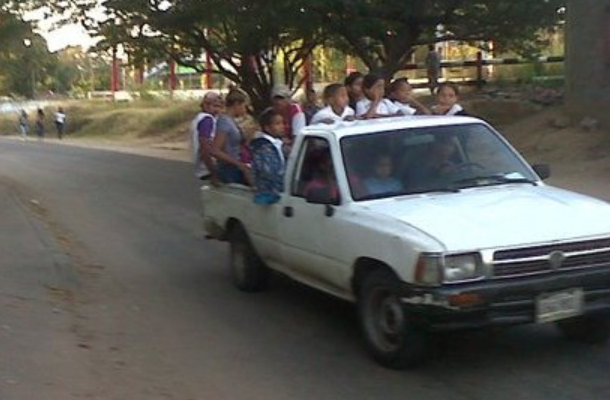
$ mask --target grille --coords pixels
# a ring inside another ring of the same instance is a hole
[[[555,251],[561,251],[565,253],[588,251],[591,251],[601,249],[608,249],[610,252],[610,239],[601,239],[597,240],[556,244],[536,247],[515,249],[497,251],[494,256],[494,260],[499,261],[533,257],[546,256]]]
[[[573,269],[580,269],[602,267],[610,267],[610,239],[596,240],[556,244],[541,246],[497,251],[494,255],[494,278],[506,278],[555,272],[549,260],[550,254],[560,251],[564,253],[565,258],[558,269],[561,271]]]

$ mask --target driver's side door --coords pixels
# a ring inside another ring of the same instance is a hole
[[[282,245],[283,259],[286,266],[295,277],[315,284],[327,284],[329,268],[325,255],[325,250],[336,237],[332,239],[333,219],[327,215],[327,211],[336,205],[339,201],[339,197],[331,150],[329,143],[326,139],[319,137],[307,137],[303,142],[286,196],[282,211],[280,227],[280,238]],[[324,197],[330,198],[334,196],[333,205],[315,204],[307,201],[315,199],[322,202]]]

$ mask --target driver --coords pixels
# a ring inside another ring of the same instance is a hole
[[[448,174],[455,171],[459,164],[456,160],[457,152],[457,148],[454,137],[450,136],[441,136],[436,138],[434,142],[430,145],[425,158],[421,164],[413,167],[410,175],[407,180],[417,186],[423,186],[429,183],[441,180]]]

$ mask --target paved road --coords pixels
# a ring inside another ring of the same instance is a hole
[[[269,292],[249,296],[233,289],[228,281],[226,247],[202,241],[196,184],[190,179],[190,165],[180,162],[39,143],[0,140],[0,399],[15,400],[69,399],[296,400],[390,400],[394,399],[483,400],[607,400],[610,396],[610,347],[589,347],[564,341],[551,327],[528,327],[499,332],[451,334],[440,339],[434,360],[418,371],[394,372],[378,367],[363,354],[353,307],[278,278]]]

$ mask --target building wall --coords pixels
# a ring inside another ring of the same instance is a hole
[[[581,118],[587,116],[599,119],[605,126],[610,126],[610,0],[568,0],[566,35],[566,103],[568,112],[576,118]]]

